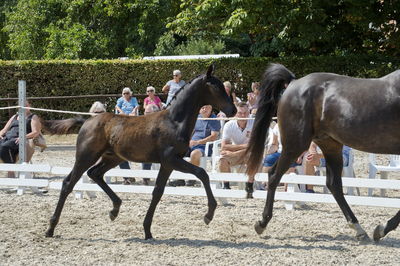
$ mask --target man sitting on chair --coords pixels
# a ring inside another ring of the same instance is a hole
[[[212,147],[209,148],[208,154],[205,154],[205,147],[207,142],[213,141],[217,139],[221,128],[219,120],[207,120],[197,119],[195,126],[194,131],[189,144],[190,162],[198,167],[200,164],[200,158],[203,156],[211,156],[212,151]],[[212,105],[204,105],[199,112],[198,118],[216,118],[216,115],[212,113]],[[175,181],[171,181],[170,184],[172,186],[182,186],[186,184],[184,180],[177,180]],[[193,180],[188,180],[186,183],[187,186],[193,186],[196,182]]]
[[[227,122],[224,126],[221,144],[221,157],[219,163],[219,168],[220,172],[231,172],[231,167],[236,165],[240,165],[244,164],[245,160],[244,156],[246,148],[247,148],[253,125],[254,120],[232,120]],[[240,118],[249,118],[250,112],[248,105],[244,102],[237,103],[237,112],[235,117]],[[254,180],[254,176],[249,176],[246,185],[247,198],[252,198]],[[230,189],[230,185],[229,182],[224,182],[224,189]]]
[[[309,149],[305,156],[305,175],[315,175],[315,167],[326,167],[326,163],[323,155],[322,152],[317,145],[313,142],[311,142]],[[343,145],[342,155],[343,157],[343,167],[348,166],[349,162],[349,157],[351,148],[347,146]],[[306,185],[306,192],[309,193],[314,193],[313,186],[314,185]]]

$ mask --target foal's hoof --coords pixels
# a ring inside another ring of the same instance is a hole
[[[111,220],[112,221],[113,221],[117,218],[119,211],[120,210],[113,210],[109,212],[109,216]]]
[[[203,219],[206,225],[207,225],[213,220],[209,218],[205,215]]]
[[[369,236],[365,233],[364,234],[356,235],[356,239],[361,243],[367,243],[371,242],[371,240]]]
[[[257,233],[257,234],[261,235],[264,231],[265,229],[266,228],[261,226],[261,222],[259,221],[257,221],[254,226],[255,230]]]
[[[384,226],[380,225],[378,225],[375,229],[373,233],[373,238],[375,242],[378,242],[384,235]]]
[[[147,236],[145,236],[145,240],[154,240],[154,239],[151,234]]]
[[[55,232],[51,230],[47,230],[45,234],[46,237],[53,237],[54,233]]]

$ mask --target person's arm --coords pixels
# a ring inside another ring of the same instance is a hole
[[[318,154],[317,150],[317,146],[314,142],[310,142],[312,143],[310,144],[306,158],[309,161],[313,160],[314,156]]]
[[[221,142],[221,151],[226,151],[233,152],[241,150],[246,149],[248,144],[247,143],[241,144],[236,144],[238,145],[233,144],[228,140],[227,139],[223,139]]]
[[[4,127],[0,132],[0,139],[3,139],[3,137],[9,129],[11,125],[11,124],[14,119],[16,115],[13,115],[8,121]]]
[[[168,93],[170,88],[170,86],[168,82],[162,89],[163,94],[164,93]]]
[[[143,107],[145,110],[148,104],[148,100],[147,99],[149,98],[145,98],[143,102],[144,103]]]
[[[273,134],[273,138],[272,143],[268,149],[267,152],[267,154],[271,154],[277,152],[279,147],[279,145],[278,136],[275,134]]]
[[[122,100],[120,97],[117,101],[115,108],[117,112],[117,114],[124,114],[124,113],[121,108],[122,106]]]
[[[198,140],[191,140],[190,143],[190,147],[196,146],[197,145],[206,144],[208,142],[216,140],[218,136],[219,132],[217,131],[211,131],[211,134],[205,138]]]
[[[31,127],[32,131],[28,134],[26,136],[27,139],[31,139],[36,137],[40,135],[42,127],[40,120],[37,115],[33,115],[31,122]]]

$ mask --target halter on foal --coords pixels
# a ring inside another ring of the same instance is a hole
[[[312,140],[320,147],[326,160],[327,175],[326,184],[345,216],[349,224],[356,232],[356,238],[360,240],[369,240],[368,235],[359,224],[343,195],[341,175],[343,166],[342,155],[342,148],[343,144],[365,152],[389,154],[400,154],[400,117],[400,69],[379,79],[361,79],[327,73],[314,73],[297,80],[291,72],[282,65],[272,64],[266,71],[263,77],[260,99],[251,137],[247,151],[249,155],[247,172],[250,176],[256,172],[261,161],[264,145],[272,117],[277,110],[283,150],[279,159],[269,172],[268,192],[262,220],[256,223],[255,230],[260,234],[264,231],[272,216],[275,191],[284,173],[288,170],[290,163],[294,162],[309,146]],[[384,226],[380,225],[374,231],[373,237],[376,242],[398,226],[400,219],[400,211]]]
[[[115,167],[124,161],[147,162],[161,163],[161,167],[158,174],[153,192],[153,197],[144,221],[145,239],[153,238],[150,229],[155,209],[163,194],[166,183],[172,171],[176,170],[193,174],[200,179],[204,186],[208,200],[208,211],[204,217],[204,221],[207,225],[213,218],[217,204],[210,188],[209,177],[205,170],[186,162],[183,158],[188,149],[190,140],[200,108],[204,105],[211,105],[221,110],[229,116],[233,116],[236,112],[236,108],[226,93],[222,82],[213,75],[214,67],[210,66],[206,74],[196,78],[179,91],[176,99],[168,109],[144,116],[134,117],[105,113],[89,119],[82,125],[77,138],[76,159],[74,166],[71,172],[64,180],[58,203],[54,214],[50,220],[50,226],[46,233],[46,237],[52,237],[66,199],[68,195],[86,170],[89,177],[95,181],[113,201],[113,207],[109,215],[111,220],[115,220],[120,210],[121,200],[104,181],[103,176],[107,171]],[[47,124],[47,130],[54,134],[67,134],[83,122],[78,119],[69,119]]]

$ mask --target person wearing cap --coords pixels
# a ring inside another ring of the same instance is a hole
[[[122,91],[122,97],[119,98],[115,107],[115,110],[117,114],[123,114],[133,116],[135,116],[139,107],[137,99],[134,97],[132,97],[132,92],[130,88],[129,87],[125,87]]]
[[[162,103],[161,99],[157,96],[155,94],[155,88],[152,86],[150,86],[146,88],[146,92],[148,96],[144,100],[144,108],[145,110],[147,106],[152,105],[156,106],[160,110],[162,110]]]
[[[166,102],[167,106],[171,101],[174,96],[178,90],[186,84],[187,83],[183,80],[181,80],[181,71],[179,70],[174,70],[173,73],[173,79],[167,82],[165,86],[162,88],[162,92],[167,93],[168,93],[168,97]]]

